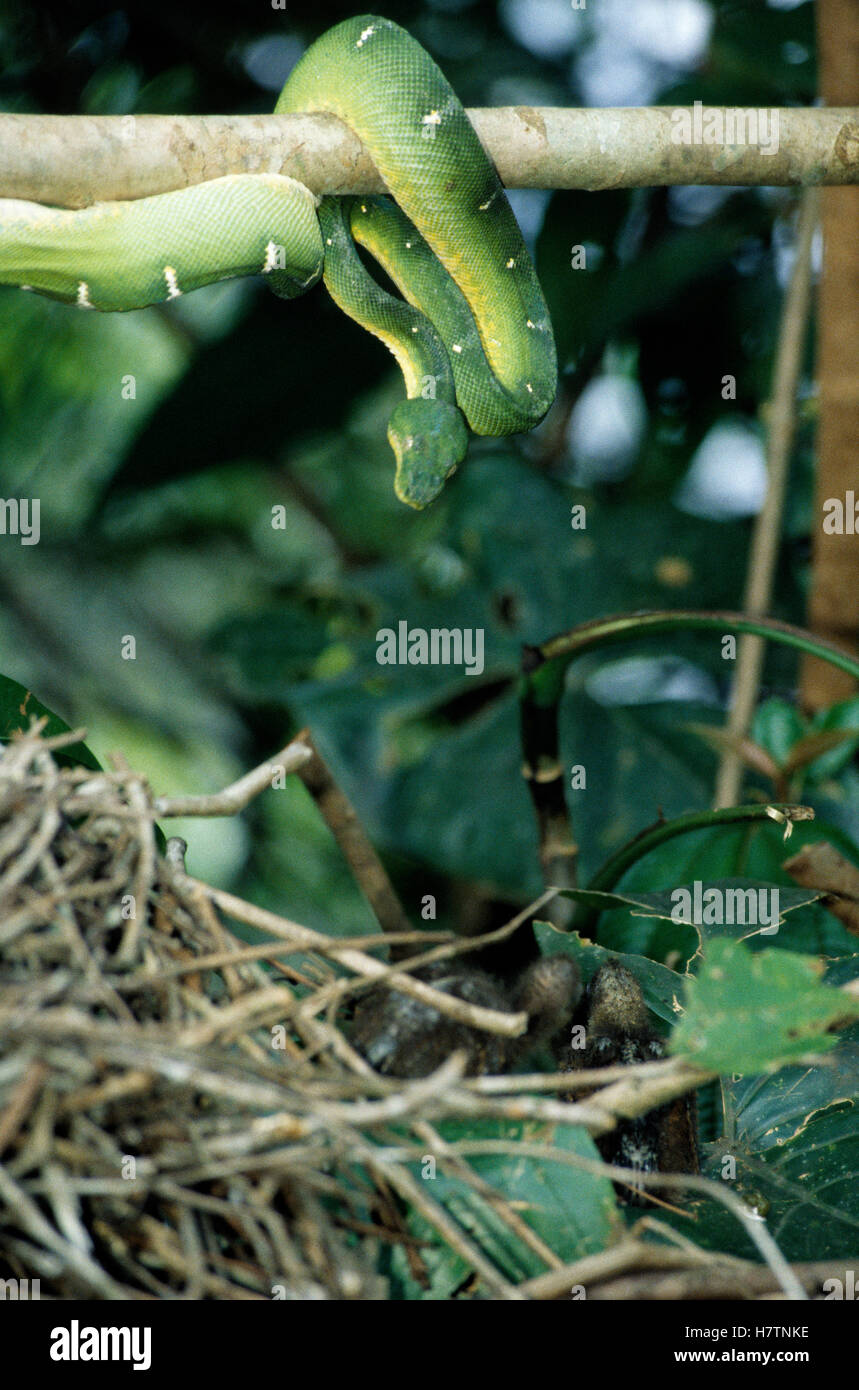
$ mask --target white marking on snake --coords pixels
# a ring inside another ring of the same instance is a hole
[[[506,263],[506,268],[511,269],[515,267],[515,258],[510,257]]]
[[[526,383],[526,389],[529,393],[533,394],[533,388],[531,384],[532,383]]]
[[[534,329],[536,325],[529,319],[526,322],[526,327],[529,329]]]
[[[176,273],[174,268],[170,266],[165,266],[163,271],[168,292],[167,295],[168,300],[181,296],[182,292],[178,285]]]
[[[442,118],[438,110],[436,108],[422,117],[422,124],[426,126],[439,126],[442,122]]]
[[[266,258],[261,273],[266,274],[277,268],[277,261],[278,245],[273,241],[268,241],[266,248]]]
[[[87,308],[94,308],[89,298],[88,284],[84,280],[78,283],[77,294],[77,298],[76,302],[78,307]]]
[[[406,249],[411,249],[412,245],[412,241],[406,241],[405,244]]]
[[[452,344],[452,351],[458,353],[462,353],[462,345],[458,344]]]
[[[363,30],[356,44],[356,48],[361,48],[364,44],[375,32],[375,26],[371,25]]]

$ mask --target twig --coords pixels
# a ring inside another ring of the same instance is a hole
[[[691,1265],[710,1271],[719,1263],[740,1264],[750,1268],[758,1267],[704,1251],[685,1241],[683,1249],[673,1248],[637,1238],[633,1235],[601,1251],[535,1277],[520,1285],[520,1291],[533,1299],[554,1299],[577,1286],[583,1287],[590,1299],[598,1285],[620,1274],[653,1270],[688,1270]]]
[[[416,970],[438,962],[478,951],[505,940],[546,904],[556,896],[557,889],[549,889],[501,927],[474,938],[454,940],[451,944],[438,946],[415,957],[408,957],[387,968],[383,974],[376,977],[376,983],[384,985],[397,970]],[[323,1007],[329,1007],[340,1003],[352,994],[362,991],[366,986],[367,981],[358,978],[337,980],[317,990],[313,996],[302,1002],[301,1013],[317,1012]],[[427,934],[427,941],[432,938]]]
[[[21,1186],[15,1182],[4,1168],[0,1165],[0,1198],[15,1215],[17,1224],[35,1239],[59,1256],[64,1266],[92,1292],[106,1299],[120,1299],[124,1296],[120,1286],[85,1252],[59,1233]]]
[[[662,1273],[655,1272],[634,1274],[596,1286],[588,1291],[591,1301],[613,1301],[626,1302],[632,1300],[663,1301],[778,1299],[784,1295],[783,1287],[773,1271],[765,1266],[748,1264],[740,1269],[715,1261],[706,1267]],[[800,1286],[810,1295],[817,1293],[828,1279],[837,1279],[846,1287],[848,1270],[855,1267],[855,1261],[791,1264],[791,1270]]]
[[[313,798],[326,824],[331,831],[358,885],[366,897],[384,933],[412,933],[413,928],[383,865],[365,832],[349,799],[336,782],[308,729],[304,729],[297,737],[310,751],[311,757],[298,768],[298,775]],[[402,955],[402,949],[392,949],[392,960]]]
[[[806,189],[802,196],[793,271],[783,307],[774,372],[772,397],[767,414],[767,451],[768,479],[765,501],[756,519],[749,553],[743,611],[752,616],[765,615],[771,604],[773,583],[781,538],[782,518],[795,426],[795,405],[808,326],[812,280],[812,243],[819,212],[819,200],[816,189]],[[728,807],[738,801],[744,765],[736,749],[747,734],[757,700],[766,646],[762,638],[746,635],[739,640],[735,679],[726,731],[733,744],[725,749],[718,769],[713,807]]]
[[[635,1187],[699,1191],[721,1203],[737,1218],[790,1299],[806,1300],[806,1294],[763,1222],[724,1184],[694,1175],[666,1173],[635,1173]],[[589,1159],[577,1154],[524,1140],[514,1142],[486,1140],[482,1141],[460,1141],[456,1146],[458,1153],[466,1155],[515,1154],[520,1158],[529,1157],[563,1164],[628,1185],[632,1183],[630,1170]],[[380,1162],[408,1161],[415,1155],[408,1149],[379,1149],[376,1156]]]
[[[430,1198],[417,1181],[402,1167],[379,1164],[374,1150],[362,1142],[360,1146],[362,1160],[374,1171],[378,1170],[401,1197],[413,1207],[437,1230],[444,1240],[484,1281],[488,1289],[498,1297],[507,1300],[520,1301],[523,1297],[519,1291],[499,1274],[443,1207]]]
[[[782,826],[784,839],[789,838],[794,823],[814,820],[814,809],[808,806],[787,804],[775,805],[752,804],[702,812],[694,812],[648,827],[611,856],[586,885],[588,892],[610,894],[634,863],[675,837],[714,826],[747,823],[765,824],[769,819]],[[603,908],[598,905],[580,905],[575,918],[576,931],[586,939],[593,935],[596,921]]]
[[[132,911],[127,921],[118,953],[118,964],[126,967],[138,959],[140,937],[156,872],[155,845],[148,813],[148,794],[137,778],[129,777],[127,782],[129,802],[138,816],[138,839],[139,851],[132,898]],[[124,760],[116,764],[123,773],[129,772]]]
[[[269,942],[241,948],[237,945],[203,956],[194,956],[170,966],[159,966],[157,974],[145,973],[120,978],[114,981],[114,986],[121,994],[134,993],[148,986],[170,978],[208,970],[215,970],[254,961],[275,962],[278,957],[295,953],[295,947],[291,944],[278,945]],[[383,945],[383,939],[378,936],[364,936],[353,938],[336,938],[341,945],[356,948],[372,948]],[[412,932],[406,937],[409,944],[419,945],[424,941],[451,940],[450,933],[427,933],[425,938],[421,933]]]
[[[398,971],[392,971],[372,957],[353,949],[340,947],[336,939],[303,927],[273,913],[253,906],[230,894],[197,881],[188,879],[201,891],[209,896],[229,916],[294,943],[297,951],[316,951],[334,959],[367,979],[382,980],[388,986],[430,1005],[447,1016],[476,1028],[510,1037],[518,1037],[527,1027],[527,1015],[523,1013],[506,1013],[467,1003]]]
[[[593,1090],[594,1086],[601,1086],[628,1078],[630,1068],[626,1063],[617,1065],[565,1073],[542,1073],[491,1075],[465,1078],[463,1085],[477,1094],[490,1096],[548,1091],[571,1091],[576,1089]],[[636,1064],[636,1075],[643,1079],[658,1074],[665,1064],[664,1060]]]
[[[508,1200],[459,1156],[454,1147],[446,1142],[437,1129],[423,1119],[412,1122],[412,1128],[417,1137],[426,1141],[428,1149],[444,1163],[456,1177],[468,1185],[482,1197],[518,1239],[532,1250],[551,1268],[557,1268],[562,1263],[555,1253],[513,1208]]]
[[[0,1157],[15,1138],[21,1125],[26,1117],[48,1074],[48,1068],[43,1061],[33,1058],[15,1086],[0,1117]]]
[[[564,663],[595,650],[657,634],[676,634],[684,630],[749,633],[777,641],[796,650],[824,659],[859,680],[859,658],[844,647],[797,625],[762,616],[755,617],[731,610],[643,610],[638,612],[617,614],[584,622],[548,640],[535,649],[542,659],[525,685],[552,683],[560,696],[564,685],[549,663]]]
[[[284,776],[297,771],[309,760],[313,753],[298,738],[292,741],[272,759],[260,765],[218,793],[187,796],[163,796],[155,799],[153,809],[156,816],[166,818],[190,816],[228,816],[241,811],[257,795],[271,785],[275,775]]]
[[[849,518],[856,485],[856,442],[859,437],[859,381],[855,367],[859,356],[859,259],[856,254],[855,228],[859,219],[859,196],[855,191],[827,190],[821,198],[822,263],[817,306],[816,339],[817,429],[815,443],[814,493],[811,505],[812,562],[807,607],[809,625],[856,650],[859,645],[859,552],[853,527],[846,517],[841,525],[826,525],[833,499],[839,499]],[[859,8],[849,0],[821,0],[814,6],[818,101],[831,106],[859,105]],[[804,660],[800,675],[799,698],[803,708],[814,712],[856,694],[856,686],[815,660]]]

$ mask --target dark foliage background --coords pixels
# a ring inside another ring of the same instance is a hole
[[[748,514],[718,520],[677,509],[677,491],[696,449],[715,426],[736,426],[740,436],[715,435],[726,491],[746,488],[755,470],[795,202],[789,190],[650,190],[641,192],[525,194],[514,197],[550,303],[565,377],[557,406],[537,435],[523,441],[478,442],[440,503],[418,516],[396,502],[384,423],[402,388],[386,351],[339,314],[322,289],[286,306],[253,282],[213,287],[170,306],[111,318],[77,314],[47,301],[3,290],[0,342],[0,462],[4,493],[42,498],[41,544],[0,549],[2,666],[72,722],[85,722],[97,754],[119,745],[163,790],[211,788],[281,744],[293,727],[308,721],[413,903],[430,891],[457,917],[488,896],[523,901],[538,885],[534,829],[519,771],[514,690],[520,647],[596,614],[645,606],[735,606],[741,594]],[[496,5],[443,3],[386,7],[438,57],[465,104],[711,101],[765,105],[814,99],[812,5],[665,5],[643,25],[549,0]],[[0,97],[7,110],[110,113],[267,110],[302,47],[353,7],[156,3],[109,7],[82,3],[3,6]],[[655,815],[706,805],[715,758],[683,721],[720,719],[726,669],[714,645],[693,638],[675,649],[601,661],[602,675],[577,671],[565,709],[565,758],[587,766],[588,786],[573,806],[587,868]],[[312,923],[350,932],[366,914],[301,789],[266,799],[239,825],[194,826],[191,866]],[[374,632],[405,617],[412,625],[486,627],[485,675],[377,667]],[[801,621],[807,552],[810,450],[801,437],[778,587],[777,614]],[[771,652],[767,678],[771,694],[791,691],[794,658]],[[570,529],[570,506],[587,504],[587,531]],[[720,398],[723,374],[737,376],[737,401]],[[588,248],[588,271],[571,269],[573,245]],[[136,636],[136,661],[120,659],[122,635]],[[287,507],[287,529],[271,529],[271,506]],[[136,400],[122,399],[121,378],[136,376]]]
[[[553,314],[563,374],[558,404],[528,439],[473,442],[467,462],[425,515],[396,501],[384,425],[403,387],[386,351],[339,314],[321,288],[287,306],[255,282],[227,283],[151,310],[102,318],[9,290],[0,290],[0,480],[3,495],[41,499],[41,544],[0,546],[0,667],[73,725],[84,724],[99,758],[116,748],[163,793],[214,790],[280,747],[307,723],[383,855],[415,921],[424,894],[438,898],[438,924],[470,931],[501,919],[540,890],[536,835],[520,768],[516,690],[521,648],[597,615],[646,607],[738,607],[752,516],[761,502],[763,420],[797,207],[793,190],[657,190],[513,195]],[[574,9],[564,0],[390,2],[383,8],[433,52],[466,105],[811,104],[816,92],[812,5],[660,0]],[[103,113],[267,111],[302,48],[354,6],[146,2],[113,7],[82,3],[0,6],[0,103],[6,110]],[[575,665],[563,704],[563,762],[586,767],[587,788],[568,793],[585,875],[645,824],[710,804],[716,753],[692,725],[722,724],[731,671],[716,641],[695,637],[632,646]],[[190,840],[190,871],[303,922],[342,935],[374,930],[374,921],[304,790],[297,782],[231,821],[169,826]],[[859,1218],[845,1198],[859,1146],[854,1124],[822,1136],[831,1145],[830,1206],[796,1204],[792,1162],[808,1175],[810,1145],[787,1152],[754,1183],[785,1208],[780,1228],[792,1258],[822,1257],[819,1220],[825,1214],[834,1251],[848,1244]],[[739,830],[690,836],[639,865],[626,887],[662,891],[702,873],[787,884],[779,835]],[[802,623],[808,574],[814,404],[810,344],[773,614]],[[374,634],[404,618],[414,627],[484,627],[487,665],[478,679],[452,669],[379,667]],[[791,793],[813,803],[843,851],[859,861],[856,738],[813,758],[792,778]],[[791,1071],[740,1087],[735,1102],[750,1154],[768,1149],[774,1110],[800,1134],[809,1110],[839,1105],[847,1062],[835,1078],[813,1080],[799,1107]],[[795,656],[771,648],[753,738],[782,766],[810,728],[794,706]],[[602,918],[600,944],[681,968],[696,945],[685,928],[618,910]],[[851,977],[852,940],[818,906],[769,944],[830,956]],[[856,728],[858,702],[848,702],[829,722]],[[772,783],[752,772],[747,794],[774,797]],[[571,527],[571,507],[586,505],[586,530]],[[573,247],[587,247],[587,270],[572,268]],[[722,398],[724,376],[736,377],[736,400]],[[274,506],[285,507],[286,529],[271,527]],[[136,638],[135,660],[121,657],[126,635]],[[122,396],[127,375],[135,376],[136,399]]]

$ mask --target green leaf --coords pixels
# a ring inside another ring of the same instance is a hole
[[[842,1040],[823,1065],[813,1068],[789,1066],[763,1076],[736,1076],[724,1081],[726,1103],[734,1110],[737,1134],[757,1153],[775,1153],[801,1136],[809,1121],[831,1109],[855,1104],[859,1087],[859,1043]],[[856,1112],[857,1136],[859,1136],[859,1111]]]
[[[842,1038],[821,1067],[785,1067],[768,1076],[742,1077],[724,1082],[725,1106],[734,1112],[737,1145],[722,1144],[723,1153],[737,1153],[737,1194],[763,1198],[768,1226],[786,1257],[793,1261],[836,1258],[855,1249],[859,1235],[859,1043]]]
[[[852,736],[835,750],[824,753],[809,767],[809,773],[818,781],[836,776],[843,771],[851,761],[859,747],[859,696],[853,696],[817,713],[811,721],[813,731],[825,732],[838,730]]]
[[[825,1031],[834,1021],[859,1016],[859,1002],[820,983],[822,966],[811,959],[778,949],[754,954],[741,942],[714,939],[707,947],[699,974],[687,985],[686,1008],[672,1039],[672,1052],[686,1056],[698,1066],[722,1073],[768,1071],[787,1061],[830,1050],[836,1040]]]
[[[801,739],[807,728],[806,722],[797,709],[788,700],[772,698],[763,702],[756,711],[750,731],[750,738],[767,751],[779,766],[784,766],[795,743]]]
[[[47,721],[43,733],[48,737],[68,732],[70,727],[64,720],[49,710],[25,686],[5,676],[0,676],[0,742],[8,743],[14,733],[28,729],[32,720],[47,716]],[[94,770],[100,770],[101,766],[95,756],[83,742],[77,742],[56,752],[54,756],[59,764],[67,766],[81,766]]]
[[[812,893],[804,902],[795,896],[797,886],[781,868],[783,861],[806,845],[825,837],[850,859],[856,861],[857,849],[838,828],[823,819],[797,823],[787,844],[774,822],[768,820],[735,826],[719,826],[678,836],[653,850],[629,869],[615,891],[639,900],[660,884],[687,884],[702,876],[702,865],[712,878],[706,882],[747,880],[779,887],[780,903],[798,906],[802,911],[789,910],[789,918],[775,937],[749,937],[752,950],[774,945],[815,955],[853,955],[856,941]],[[668,944],[689,956],[697,947],[692,929],[669,928],[661,921],[632,915],[627,911],[610,910],[599,919],[600,943],[615,950],[630,950],[664,960]],[[707,928],[708,935],[719,929]]]
[[[603,1249],[618,1228],[617,1206],[610,1181],[555,1159],[517,1153],[517,1143],[539,1144],[599,1162],[599,1154],[587,1131],[578,1126],[492,1119],[446,1122],[438,1127],[446,1142],[460,1146],[488,1141],[510,1143],[510,1153],[462,1155],[472,1169],[510,1204],[514,1210],[561,1260],[571,1261]],[[425,1180],[428,1195],[450,1213],[464,1232],[507,1279],[517,1282],[545,1271],[548,1263],[513,1231],[486,1199],[446,1166],[443,1156],[438,1156],[436,1177],[428,1180],[423,1163],[414,1165],[415,1176]],[[459,1282],[468,1269],[461,1262],[445,1265],[445,1287]],[[437,1283],[429,1297],[439,1296]],[[422,1221],[422,1235],[428,1232]],[[434,1233],[434,1245],[441,1239]]]
[[[446,489],[439,509],[422,519],[424,547],[412,558],[355,570],[346,580],[352,611],[364,615],[362,633],[345,634],[355,661],[337,679],[292,680],[286,695],[296,722],[311,724],[365,824],[382,844],[457,877],[479,879],[506,893],[526,895],[540,888],[533,817],[520,771],[518,716],[515,694],[523,642],[539,642],[551,629],[612,610],[663,604],[682,576],[683,598],[717,606],[735,604],[746,534],[740,524],[707,522],[678,514],[663,497],[619,503],[588,496],[586,531],[571,530],[570,504],[584,495],[552,483],[501,445],[482,445]],[[600,860],[661,806],[668,817],[703,802],[710,792],[715,758],[705,749],[695,748],[679,723],[677,701],[609,708],[582,689],[594,665],[585,661],[570,681],[560,716],[564,765],[586,764],[589,790],[568,793],[585,864]],[[485,672],[473,678],[452,667],[385,667],[377,663],[375,632],[406,617],[411,627],[479,628],[485,633]],[[718,642],[693,635],[676,641],[701,665],[720,675],[723,667]],[[489,802],[478,781],[463,787],[462,767],[492,768],[492,784],[505,790]],[[428,541],[447,568],[443,589],[424,563]],[[244,671],[253,666],[256,629],[241,656]],[[272,661],[267,647],[260,644],[258,670],[266,672]],[[535,569],[535,557],[552,555],[552,562]],[[332,446],[342,473],[342,441]],[[703,717],[713,717],[713,706],[693,707]]]
[[[787,914],[817,901],[822,896],[818,891],[783,887],[754,880],[740,879],[707,879],[702,882],[701,897],[713,890],[721,895],[726,909],[742,919],[735,922],[707,922],[707,913],[716,910],[703,903],[703,912],[697,916],[695,884],[679,885],[669,891],[647,892],[623,889],[605,893],[586,889],[564,889],[560,895],[600,909],[627,907],[636,915],[639,909],[646,917],[655,917],[704,928],[702,936],[728,931],[732,934],[747,926],[755,927],[759,924],[751,919],[757,909],[757,903],[751,904],[750,921],[746,923],[747,893],[778,893],[778,924],[760,919],[763,926],[782,925]],[[674,899],[679,891],[689,894],[689,902]]]
[[[783,766],[784,773],[788,775],[807,767],[813,762],[822,760],[822,756],[833,750],[848,747],[852,755],[857,743],[857,734],[851,729],[831,729],[805,735],[794,744]]]

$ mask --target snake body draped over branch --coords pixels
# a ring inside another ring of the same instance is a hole
[[[478,435],[504,435],[530,429],[542,419],[555,397],[557,372],[552,328],[541,288],[499,179],[451,87],[427,52],[398,25],[376,16],[360,16],[335,26],[308,49],[287,80],[275,112],[329,112],[346,122],[366,145],[394,198],[316,198],[302,183],[274,173],[236,174],[155,196],[72,211],[22,203],[0,203],[0,282],[36,291],[81,307],[114,312],[146,307],[221,279],[261,273],[274,293],[289,299],[309,289],[321,276],[339,307],[388,346],[402,370],[408,396],[391,414],[387,433],[397,459],[395,492],[406,503],[421,508],[434,498],[467,451],[467,425]],[[356,249],[356,241],[377,260],[404,298],[389,295],[368,273]]]

